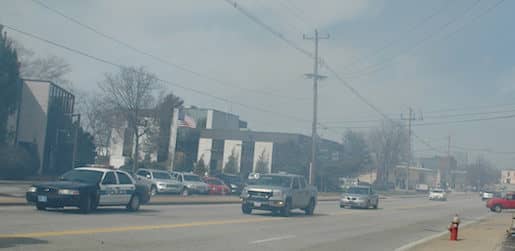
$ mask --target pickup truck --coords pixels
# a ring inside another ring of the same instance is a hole
[[[285,217],[290,216],[290,211],[294,209],[302,209],[306,215],[313,215],[317,201],[317,188],[308,184],[303,176],[290,174],[280,174],[267,174],[261,175],[250,185],[246,186],[243,190],[241,195],[242,205],[242,210],[243,214],[251,214],[253,209],[270,211],[274,214],[280,214]]]

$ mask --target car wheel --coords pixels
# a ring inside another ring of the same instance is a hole
[[[375,209],[379,209],[378,208],[379,201],[378,201],[374,204],[373,208]]]
[[[182,192],[181,190],[181,195],[187,197],[185,196],[189,196],[189,189],[185,187],[186,188],[183,188]]]
[[[306,215],[313,215],[315,208],[315,201],[312,197],[308,205],[304,210]]]
[[[80,200],[80,204],[79,208],[81,213],[86,214],[90,213],[92,209],[92,200],[90,196],[83,196]]]
[[[153,196],[155,196],[157,193],[157,188],[154,186],[152,186],[150,191],[150,195]]]
[[[498,213],[502,212],[502,206],[498,204],[496,205],[495,205],[493,209],[494,209],[494,211]]]
[[[36,209],[41,211],[46,210],[46,207],[42,204],[36,204]]]
[[[252,212],[252,208],[249,204],[245,203],[243,203],[242,206],[242,213],[245,214],[251,214]]]
[[[281,215],[284,217],[288,217],[290,216],[291,206],[291,201],[288,199],[283,207],[282,209],[281,207]]]
[[[134,212],[134,211],[138,211],[140,207],[140,197],[137,195],[133,195],[128,205],[127,206],[127,210]]]

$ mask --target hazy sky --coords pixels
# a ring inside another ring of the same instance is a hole
[[[235,0],[239,5],[304,49],[313,50],[313,41],[302,40],[302,33],[312,34],[315,27],[323,34],[330,34],[330,39],[320,41],[320,56],[365,97],[395,120],[411,106],[424,117],[424,123],[456,121],[515,114],[515,34],[513,30],[515,1],[505,1],[495,8],[496,0],[413,1],[409,0],[388,1],[342,0]],[[252,21],[223,0],[101,1],[46,0],[48,5],[80,21],[146,52],[228,83],[224,85],[180,70],[128,49],[75,24],[29,0],[0,0],[0,22],[122,65],[144,66],[161,78],[232,100],[231,104],[170,85],[168,89],[183,97],[187,104],[214,108],[239,114],[255,130],[310,133],[312,83],[302,76],[312,70],[312,61]],[[452,135],[452,145],[469,148],[488,148],[494,151],[515,152],[515,118],[508,119],[414,127],[415,134],[445,152],[447,146],[447,136]],[[330,129],[321,129],[321,136],[339,140],[345,127],[371,127],[379,122],[347,122],[358,120],[377,120],[381,117],[348,91],[337,79],[322,68],[321,73],[329,77],[320,84],[320,121]],[[105,72],[116,71],[114,67],[74,54],[8,30],[8,34],[40,55],[57,55],[70,63],[73,70],[68,77],[77,89],[93,92]],[[481,153],[503,168],[515,168],[515,154]],[[418,156],[430,156],[434,154],[415,138],[414,143]],[[272,113],[242,107],[236,103],[276,111]],[[247,90],[254,89],[277,94],[273,96]],[[470,150],[469,159],[475,158],[479,152]],[[306,121],[293,120],[283,114],[300,118]],[[453,151],[462,150],[453,146]]]

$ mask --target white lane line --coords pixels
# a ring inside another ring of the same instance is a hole
[[[259,240],[253,241],[248,244],[258,244],[267,242],[283,240],[288,239],[294,238],[297,236],[293,235],[288,235],[284,236],[281,236],[275,237]]]
[[[432,240],[440,237],[449,233],[449,231],[442,231],[442,232],[423,238],[405,245],[394,250],[397,251],[406,251],[411,249],[421,244]],[[468,225],[476,223],[492,215],[488,214],[483,216],[479,217],[474,220],[467,222],[463,224],[460,224],[460,228],[468,226]]]

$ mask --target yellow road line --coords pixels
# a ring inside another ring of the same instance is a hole
[[[41,232],[23,233],[11,234],[0,234],[0,238],[35,238],[46,237],[61,236],[82,235],[104,233],[124,232],[133,231],[155,230],[194,227],[217,225],[237,224],[246,223],[261,222],[277,220],[282,218],[260,218],[258,219],[243,219],[231,220],[209,221],[173,224],[150,225],[132,226],[115,227],[105,228],[97,228],[74,230],[55,231]]]

